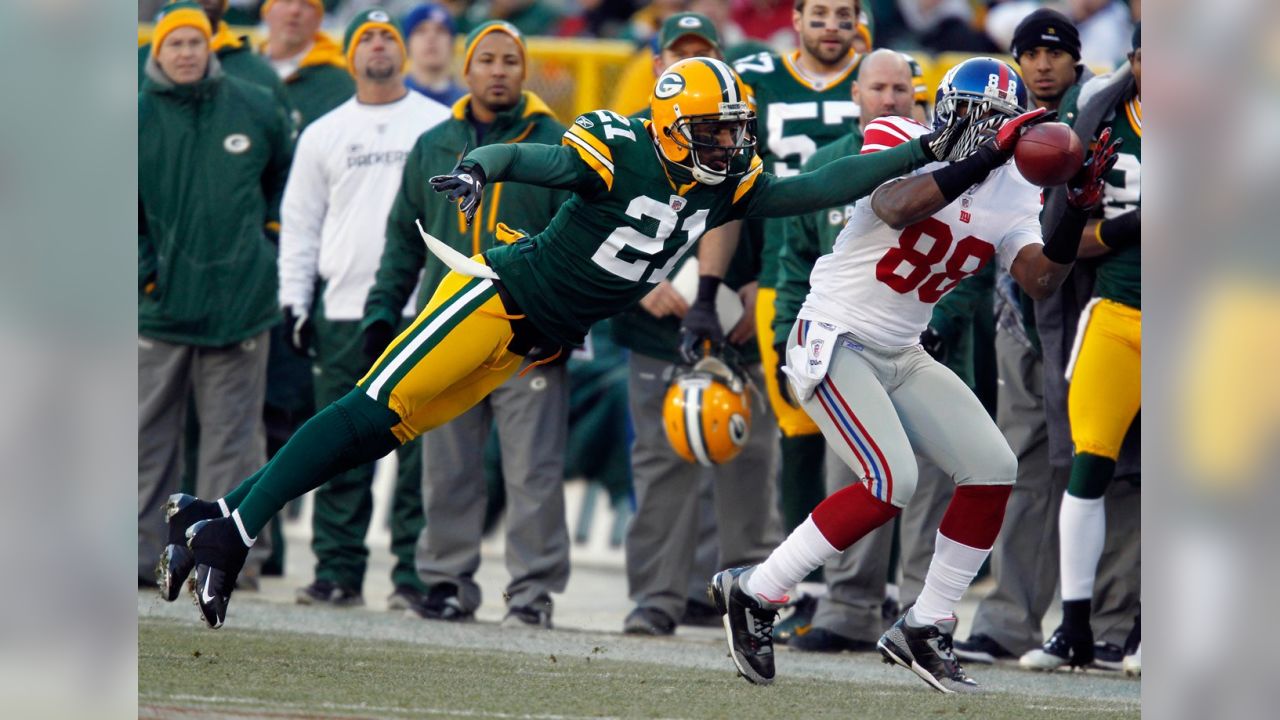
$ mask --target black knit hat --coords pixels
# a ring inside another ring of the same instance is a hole
[[[1011,53],[1016,59],[1022,53],[1041,46],[1061,49],[1067,52],[1078,61],[1081,56],[1081,43],[1076,26],[1063,13],[1047,8],[1041,8],[1024,18],[1014,32],[1011,49]]]

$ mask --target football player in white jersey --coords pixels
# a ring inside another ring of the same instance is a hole
[[[928,355],[918,343],[936,301],[996,257],[1027,292],[1037,299],[1055,290],[1071,269],[1087,210],[1100,199],[1103,174],[1114,161],[1114,147],[1106,139],[1069,185],[1073,221],[1042,243],[1039,219],[1041,191],[1022,177],[1010,160],[1019,135],[1030,124],[1051,118],[1046,112],[1011,123],[1026,107],[1026,91],[1012,67],[992,58],[972,58],[951,69],[937,90],[936,122],[968,113],[974,131],[960,143],[974,155],[957,162],[937,163],[883,185],[858,203],[831,253],[818,259],[811,276],[811,289],[789,338],[786,371],[792,389],[836,453],[863,480],[831,495],[760,565],[717,573],[709,591],[725,618],[732,656],[740,674],[753,683],[769,683],[773,678],[772,621],[791,588],[811,571],[899,513],[914,493],[917,471],[914,452],[926,457],[950,474],[958,486],[938,529],[933,559],[918,601],[881,638],[877,646],[887,661],[909,668],[939,692],[975,690],[951,651],[955,607],[993,546],[1016,473],[1016,459],[996,425],[976,397],[954,373]],[[862,154],[892,148],[930,130],[907,118],[881,118],[867,125]]]

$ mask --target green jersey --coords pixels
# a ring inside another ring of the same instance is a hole
[[[1104,216],[1110,218],[1141,207],[1141,101],[1135,97],[1128,99],[1103,126],[1112,128],[1113,136],[1123,140],[1116,164],[1106,177],[1106,188],[1103,208]],[[1096,282],[1094,294],[1141,310],[1141,244],[1138,243],[1103,256],[1096,269]]]
[[[551,339],[564,345],[579,345],[591,325],[637,302],[673,269],[706,229],[747,217],[783,217],[855,201],[885,181],[928,163],[919,140],[876,154],[844,158],[810,174],[781,179],[765,171],[759,158],[753,157],[745,174],[716,185],[694,182],[687,168],[662,160],[647,121],[601,110],[581,115],[566,132],[559,147],[530,144],[493,145],[475,149],[464,160],[464,167],[479,166],[489,182],[514,181],[573,190],[574,194],[541,233],[486,252],[485,257],[530,320]]]
[[[759,138],[758,153],[764,161],[765,170],[779,177],[794,176],[817,149],[846,135],[855,126],[861,110],[851,99],[851,87],[856,77],[862,56],[851,53],[842,69],[826,82],[810,79],[798,65],[799,50],[784,55],[773,52],[764,52],[744,57],[734,63],[734,68],[751,90],[756,107]],[[763,232],[762,266],[759,281],[761,287],[774,287],[783,232],[782,222],[766,222],[757,232]]]

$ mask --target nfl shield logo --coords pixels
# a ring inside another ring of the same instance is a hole
[[[671,208],[678,213],[688,204],[686,199],[677,195],[671,195],[669,203]]]

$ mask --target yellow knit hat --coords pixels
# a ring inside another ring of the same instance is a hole
[[[305,0],[323,15],[325,10],[323,0]],[[261,7],[259,15],[264,17],[276,0],[266,0]]]
[[[170,4],[164,8],[156,22],[151,41],[151,55],[155,56],[169,34],[180,27],[193,27],[201,31],[207,41],[211,38],[213,33],[208,19],[200,4],[187,0],[183,0]]]

